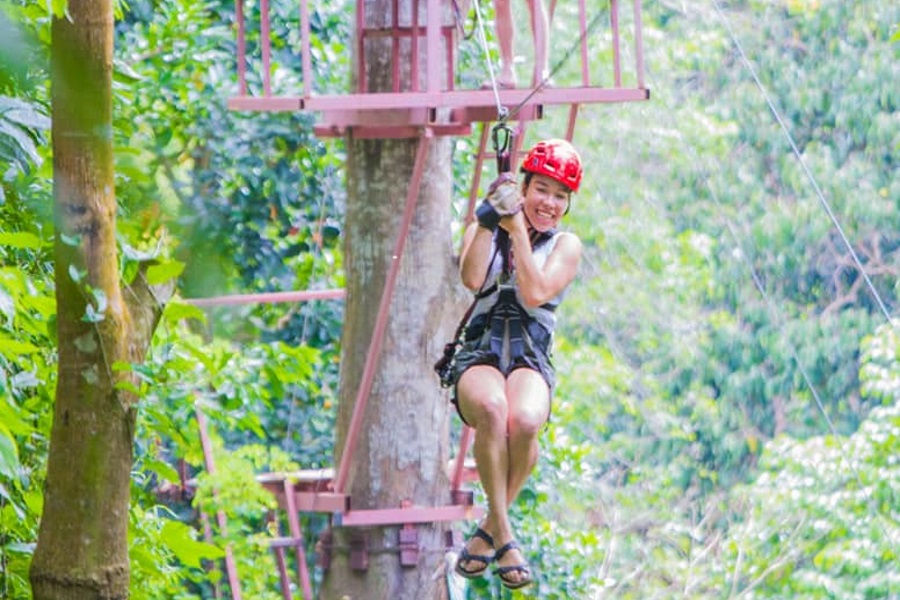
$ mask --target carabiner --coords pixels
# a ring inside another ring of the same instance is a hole
[[[510,154],[512,146],[512,140],[514,135],[513,131],[507,124],[505,120],[501,119],[492,129],[492,140],[495,154],[497,161],[498,174],[511,171],[510,160]]]

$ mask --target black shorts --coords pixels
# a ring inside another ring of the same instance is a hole
[[[459,410],[456,386],[463,373],[473,366],[485,365],[494,367],[505,377],[517,369],[528,368],[538,372],[547,383],[551,398],[555,387],[555,371],[550,358],[551,335],[542,329],[530,328],[523,328],[523,351],[514,356],[508,354],[508,340],[504,339],[503,350],[499,353],[492,349],[491,338],[491,328],[487,326],[487,316],[479,316],[474,319],[468,327],[464,343],[455,356],[452,372],[453,391],[452,401],[456,407],[461,419],[466,422]]]

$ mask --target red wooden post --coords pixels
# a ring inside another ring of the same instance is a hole
[[[612,33],[613,43],[614,83],[615,88],[621,88],[620,41],[618,19],[618,0],[610,0],[610,13]]]
[[[565,139],[571,142],[573,138],[575,125],[578,111],[580,104],[572,104],[570,107]]]
[[[238,71],[239,93],[242,96],[247,94],[246,66],[246,43],[245,24],[243,0],[235,0],[237,27],[237,65]]]
[[[440,67],[440,54],[441,18],[441,4],[439,0],[427,0],[426,52],[427,66],[427,84],[426,88],[428,92],[435,93],[439,92],[441,88]],[[418,1],[414,0],[414,4],[418,5]]]
[[[345,297],[345,289],[324,289],[322,290],[303,290],[249,294],[241,294],[201,298],[185,299],[186,302],[195,306],[202,307],[256,303],[302,302],[311,300],[332,299],[339,299]]]
[[[399,59],[400,53],[399,24],[399,0],[393,0],[392,5],[392,31],[391,35],[392,41],[392,91],[396,93],[401,92],[400,79],[400,63]]]
[[[303,541],[302,530],[300,526],[298,511],[296,506],[293,485],[289,477],[285,477],[283,484],[285,496],[285,501],[290,533],[295,543],[297,568],[303,594],[304,600],[313,600],[311,581],[309,575]]]
[[[466,454],[473,434],[473,430],[470,426],[463,425],[458,452],[455,463],[451,482],[451,492],[461,489]]]
[[[419,0],[413,0],[412,5],[412,18],[410,30],[411,65],[409,90],[416,92],[420,91],[419,46],[420,29],[419,20]],[[399,62],[398,56],[394,56],[393,59],[395,63]],[[426,34],[429,33],[426,26]],[[429,48],[426,44],[426,50]]]
[[[585,0],[579,0],[579,14],[581,45],[581,73],[582,85],[587,87],[590,86],[590,74],[588,62],[588,40],[586,35],[587,29],[587,22],[586,5]]]
[[[636,60],[637,82],[637,88],[641,89],[645,88],[644,77],[643,46],[642,37],[642,22],[641,17],[642,9],[641,0],[634,0],[635,36]]]
[[[486,157],[485,153],[490,129],[487,123],[482,123],[478,149],[475,162],[472,184],[470,188],[469,200],[465,220],[465,225],[470,224],[474,219],[475,204],[477,203],[481,177],[484,163]]]
[[[263,88],[265,96],[271,96],[271,42],[270,25],[269,4],[268,0],[260,0],[260,7],[261,33],[263,77]]]
[[[304,98],[310,97],[312,92],[312,81],[310,35],[310,22],[308,4],[308,0],[301,0],[300,12],[301,26],[301,48],[302,56],[301,61],[302,65],[303,93]]]
[[[208,427],[205,415],[198,407],[195,411],[198,423],[201,445],[206,469],[210,475],[214,475],[216,470],[211,445],[207,431]],[[233,600],[241,600],[241,596],[240,585],[233,554],[230,544],[225,547],[225,560],[226,570]],[[218,510],[216,514],[217,525],[222,536],[227,535],[227,524],[225,515],[222,510]]]
[[[356,30],[355,34],[357,58],[357,94],[365,94],[367,90],[366,75],[365,48],[365,29],[366,25],[365,20],[364,1],[356,1]]]

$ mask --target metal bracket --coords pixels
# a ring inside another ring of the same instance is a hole
[[[399,539],[400,561],[401,566],[409,567],[413,567],[417,566],[418,562],[419,549],[418,544],[418,533],[414,525],[407,523],[399,529]],[[408,500],[404,500],[401,504],[401,508],[408,508],[413,504]]]
[[[321,533],[316,544],[316,565],[324,570],[328,570],[330,568],[332,553],[333,537],[333,533],[330,527]]]
[[[451,528],[444,532],[446,550],[453,550],[462,546],[463,542],[462,533],[455,528]]]
[[[350,566],[352,570],[360,572],[368,571],[369,563],[369,555],[367,535],[359,531],[354,531],[351,535],[349,544],[350,546]]]
[[[464,489],[455,489],[451,491],[451,498],[454,505],[469,506],[474,506],[474,493],[472,490]]]

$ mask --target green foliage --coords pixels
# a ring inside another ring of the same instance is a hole
[[[889,597],[896,592],[897,453],[898,343],[895,325],[885,325],[848,252],[717,17],[701,2],[646,5],[644,38],[651,102],[581,108],[575,139],[590,167],[568,223],[586,242],[583,269],[563,308],[555,355],[560,381],[538,471],[514,508],[514,524],[539,581],[530,591],[503,593],[494,577],[470,585],[470,598],[720,597]],[[226,99],[237,93],[233,8],[229,3],[163,0],[132,2],[117,24],[115,90],[116,167],[122,278],[132,282],[140,262],[155,257],[154,282],[179,276],[183,296],[342,286],[341,228],[343,148],[314,138],[309,115],[237,114],[226,109]],[[330,465],[338,373],[341,303],[200,310],[179,299],[169,305],[146,364],[114,366],[134,373],[139,404],[130,535],[133,598],[212,597],[214,585],[226,585],[221,558],[227,546],[234,554],[246,598],[277,598],[273,558],[265,543],[276,527],[265,518],[273,500],[254,480],[259,472]],[[778,1],[732,3],[727,16],[796,141],[801,154],[889,308],[896,307],[900,223],[896,171],[898,87],[897,8],[892,2]],[[60,5],[15,0],[2,5],[0,63],[0,462],[0,597],[29,598],[27,570],[37,531],[55,377],[51,174],[46,132],[48,13]],[[349,84],[351,2],[312,5],[314,90],[337,94]],[[275,3],[272,92],[295,95],[300,88],[298,12],[291,3]],[[477,87],[486,77],[481,49],[473,39],[459,48],[458,86]],[[258,5],[245,5],[248,18],[248,86],[262,88]],[[455,142],[454,198],[466,196],[475,137]],[[209,418],[217,473],[210,474],[201,451],[197,408]],[[549,110],[528,136],[560,135],[567,117]],[[204,539],[200,511],[212,522],[221,510],[229,527]],[[574,5],[561,5],[553,36],[562,41],[559,24],[573,17]],[[602,49],[593,67],[606,72],[612,56]],[[562,84],[578,76],[567,64],[556,77]],[[840,435],[825,436],[827,414]],[[808,382],[825,404],[820,411]]]
[[[165,226],[178,240],[177,256],[186,264],[181,286],[187,297],[239,292],[300,289],[342,285],[341,256],[338,244],[342,211],[342,188],[339,181],[340,154],[311,136],[311,118],[301,114],[243,114],[227,111],[226,99],[236,94],[231,7],[214,3],[198,4],[170,0],[153,7],[137,2],[121,35],[122,72],[130,72],[132,81],[118,90],[123,109],[116,128],[122,148],[131,149],[120,155],[118,167],[122,204],[143,228]],[[212,325],[228,337],[254,336],[261,325],[274,340],[316,339],[331,344],[339,327],[340,312],[331,304],[311,308],[299,307],[288,312],[261,307],[246,311],[219,311]],[[275,93],[296,93],[301,86],[295,75],[298,65],[298,12],[276,2],[273,16]],[[347,6],[337,3],[313,13],[314,48],[323,58],[346,55],[341,36]],[[326,67],[324,61],[316,61],[317,79],[326,88],[335,85],[342,69]],[[254,56],[257,42],[253,8],[248,14],[248,55]],[[259,70],[249,69],[251,87],[259,84]]]
[[[859,431],[846,438],[818,437],[803,442],[786,438],[777,440],[768,446],[760,465],[761,475],[753,485],[737,491],[735,500],[740,503],[745,522],[730,529],[725,560],[730,569],[722,574],[736,592],[752,591],[758,598],[811,597],[826,589],[830,597],[853,598],[888,598],[900,587],[900,574],[896,571],[898,530],[896,508],[900,503],[900,489],[896,456],[900,448],[900,409],[893,405],[874,409]]]
[[[649,84],[654,98],[647,104],[583,109],[575,140],[590,167],[568,224],[586,243],[584,265],[563,307],[555,354],[560,380],[553,415],[556,442],[583,452],[565,495],[558,481],[535,517],[556,524],[569,514],[582,515],[596,534],[595,576],[588,597],[721,597],[733,584],[721,563],[721,546],[730,529],[746,526],[741,507],[731,496],[734,484],[752,486],[758,463],[773,439],[818,438],[831,420],[843,436],[867,429],[869,411],[898,397],[878,357],[892,356],[891,345],[870,337],[883,319],[842,243],[737,56],[720,21],[705,7],[688,3],[682,12],[651,6],[644,38],[668,40],[651,48]],[[744,48],[797,135],[799,147],[887,306],[896,306],[897,239],[894,164],[883,148],[895,146],[898,133],[892,87],[897,64],[885,50],[885,19],[866,16],[885,7],[877,3],[818,3],[816,11],[782,14],[783,1],[752,12],[728,12]],[[555,442],[543,458],[540,481],[562,464]],[[897,590],[883,577],[869,593]],[[810,545],[797,551],[798,560],[811,560],[816,551]],[[853,589],[853,568],[848,567],[839,585]],[[565,125],[558,119],[537,136],[558,132]],[[821,105],[830,110],[833,128],[820,119]],[[822,90],[828,90],[828,104],[815,105]],[[580,511],[568,497],[589,499]],[[748,538],[758,530],[758,521],[746,524]],[[792,597],[787,587],[766,597]],[[861,79],[849,74],[858,68],[871,70]],[[841,40],[836,47],[815,47],[827,40]],[[792,552],[785,543],[771,554]],[[792,504],[772,514],[792,513]],[[829,62],[837,53],[841,66]],[[814,393],[825,403],[819,410]]]
[[[879,327],[875,334],[864,339],[862,347],[863,361],[860,372],[861,392],[876,401],[880,401],[886,405],[896,403],[900,396],[900,336],[896,321]]]
[[[35,236],[25,233],[0,234],[0,255],[5,260],[0,268],[0,568],[0,592],[5,597],[13,599],[30,597],[27,574],[42,507],[44,472],[49,434],[52,391],[56,380],[52,321],[55,316],[55,303],[46,273],[41,274],[43,245]],[[9,266],[8,258],[23,259],[28,256],[36,260],[38,266],[31,275],[21,268]]]
[[[38,145],[45,142],[43,132],[49,128],[49,118],[34,104],[6,96],[0,96],[0,167],[7,166],[3,171],[4,186],[0,186],[0,203],[5,201],[4,187],[10,180],[18,175],[28,175],[34,165],[40,165],[42,158],[38,151]]]

